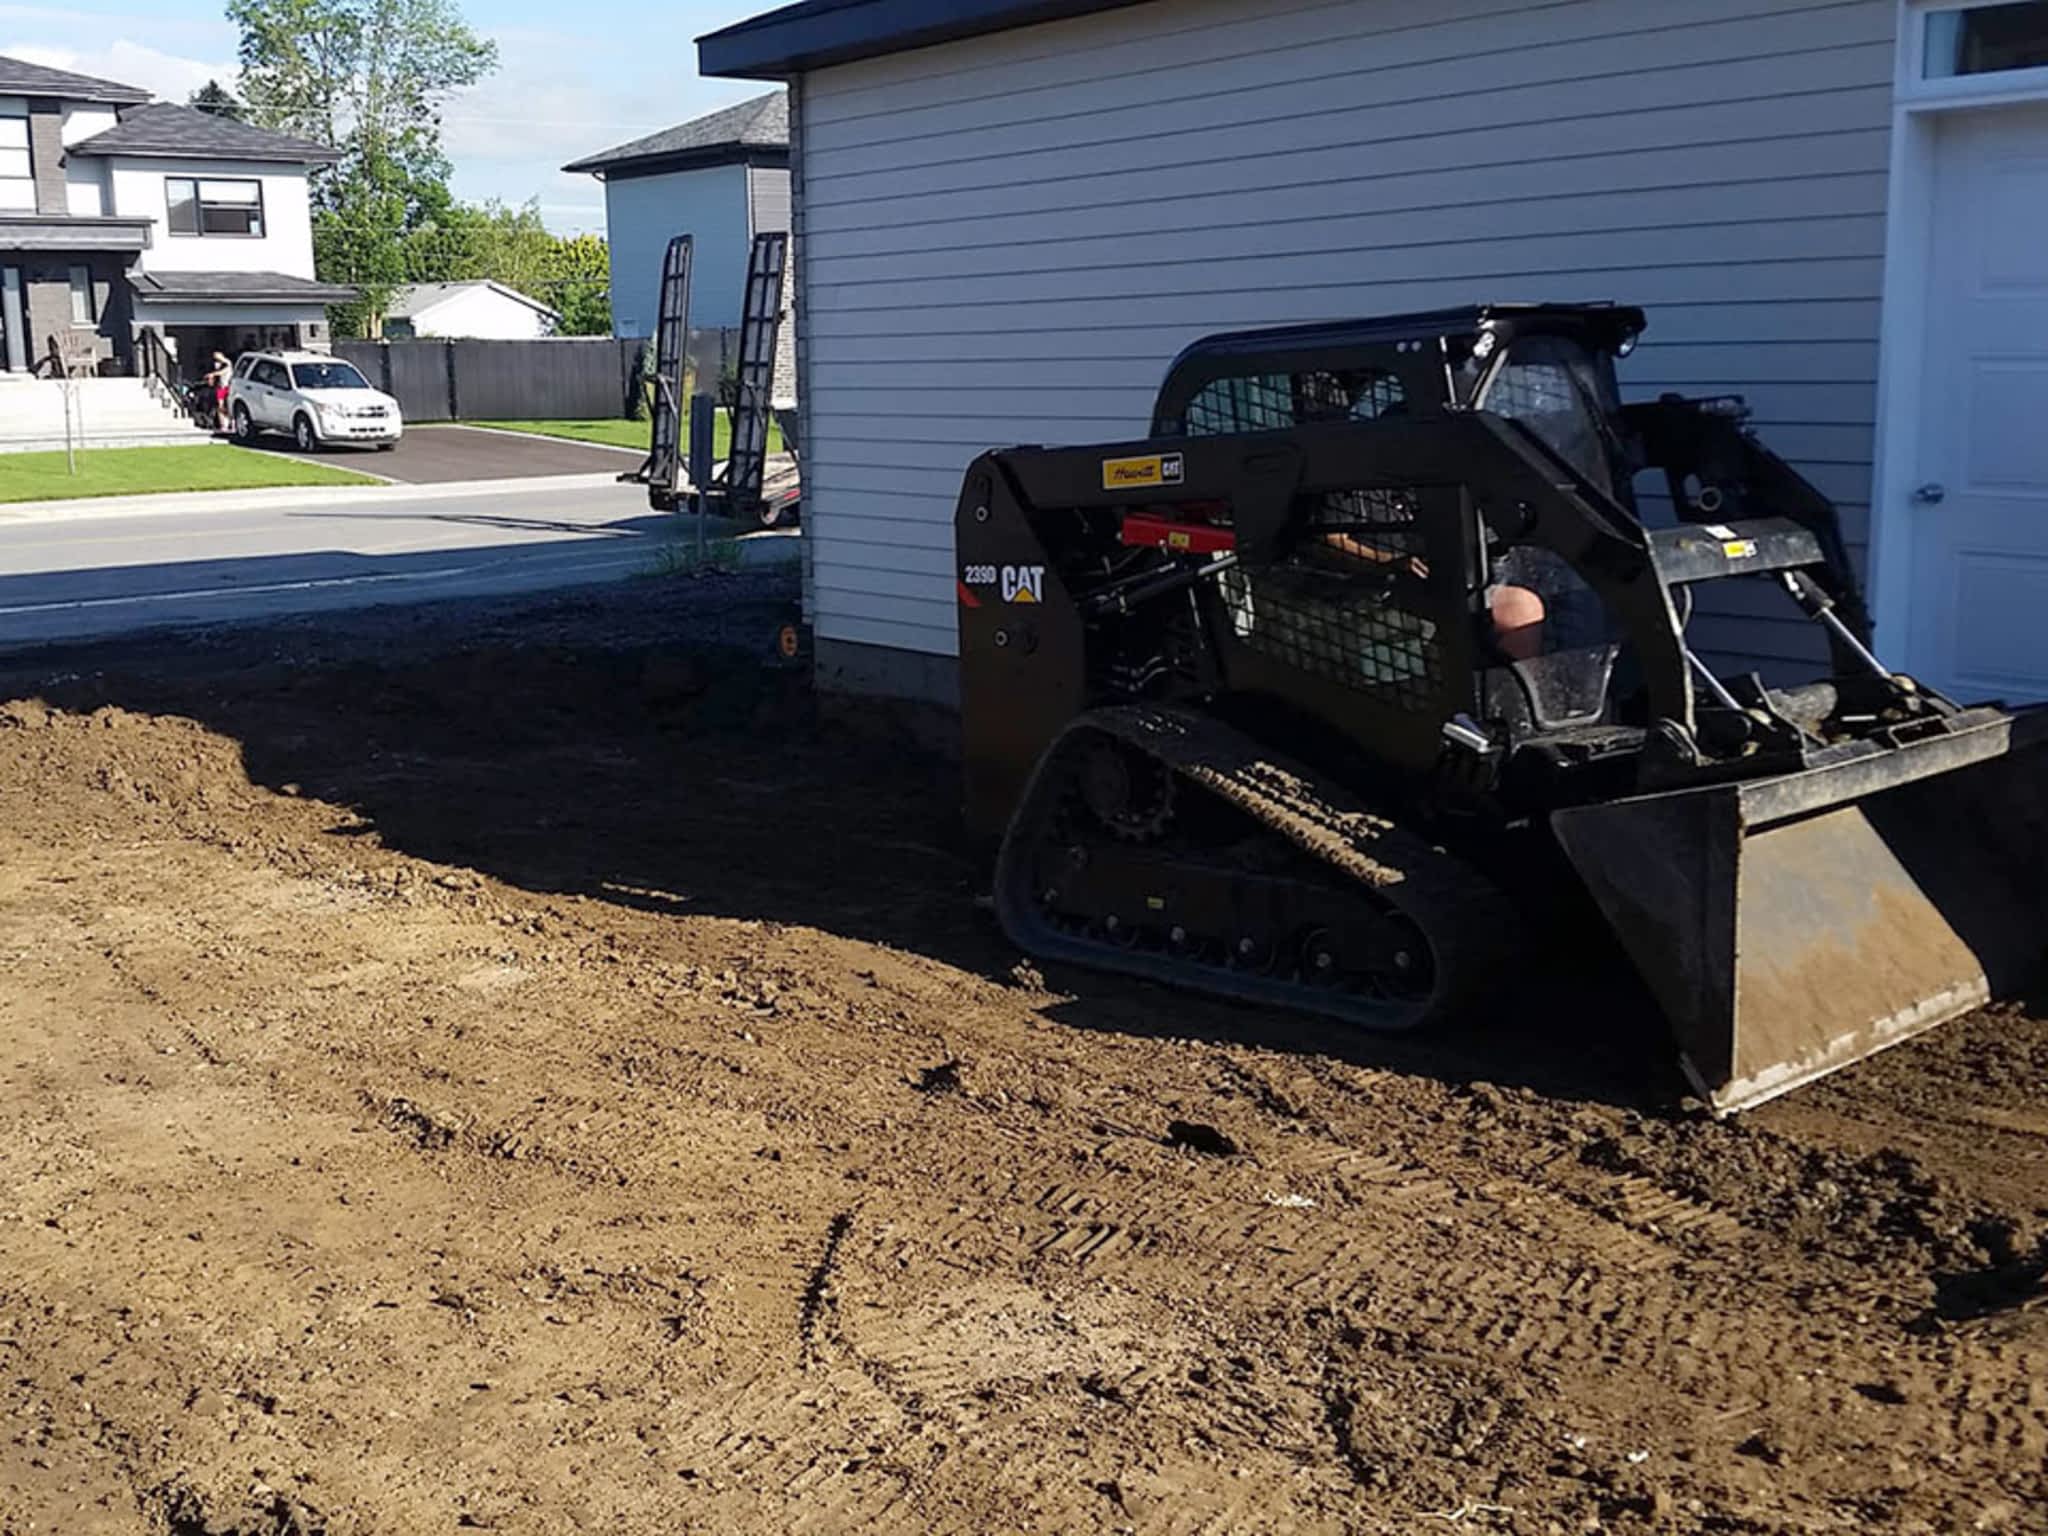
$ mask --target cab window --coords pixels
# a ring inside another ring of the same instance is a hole
[[[1401,380],[1391,372],[1370,367],[1336,371],[1318,370],[1292,374],[1266,374],[1216,379],[1205,385],[1187,405],[1178,435],[1204,436],[1283,429],[1297,425],[1348,420],[1373,421],[1406,410],[1406,392]]]

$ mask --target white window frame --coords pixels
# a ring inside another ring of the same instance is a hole
[[[1926,18],[1938,12],[1987,8],[2000,0],[1898,0],[1898,30],[1884,281],[1881,308],[1879,382],[1869,550],[1869,582],[1879,654],[1908,672],[1925,660],[1907,651],[1918,579],[1912,563],[1916,509],[1911,492],[1918,485],[1928,341],[1927,295],[1932,274],[1932,213],[1936,175],[1936,130],[1943,114],[2048,102],[2048,68],[1925,79]]]
[[[206,176],[182,174],[164,176],[165,219],[164,228],[170,239],[266,239],[269,232],[267,190],[261,177],[243,176]],[[205,212],[208,205],[203,188],[207,185],[237,184],[254,187],[256,195],[252,203],[216,203],[212,206],[253,207],[259,228],[254,231],[209,231],[205,229]],[[193,190],[193,210],[196,228],[187,232],[171,228],[171,185],[181,182],[189,183]]]
[[[26,203],[0,202],[0,213],[34,213],[38,206],[34,167],[33,125],[31,116],[25,105],[18,111],[10,107],[0,106],[0,119],[20,122],[23,126],[23,144],[19,146],[3,146],[11,150],[18,149],[28,157],[28,173],[24,178],[12,174],[0,176],[0,180],[12,185],[25,185],[28,192]]]
[[[1926,48],[1929,17],[1942,13],[1994,9],[2005,0],[1907,0],[1900,42],[1904,57],[1897,90],[1902,101],[1941,104],[1982,104],[1985,100],[2033,99],[2048,91],[2048,67],[1945,77],[1928,78]]]

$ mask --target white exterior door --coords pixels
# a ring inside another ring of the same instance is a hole
[[[1943,113],[1936,132],[1925,356],[1917,476],[1911,483],[1912,586],[1909,663],[1922,680],[1965,701],[1999,697],[2015,701],[2048,699],[2048,103]]]

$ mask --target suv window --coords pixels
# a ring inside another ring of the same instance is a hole
[[[236,359],[233,370],[234,377],[246,380],[250,378],[255,367],[256,359],[252,356],[246,354]]]
[[[273,388],[286,389],[290,387],[286,369],[282,363],[265,359],[257,365],[256,381]]]
[[[292,370],[296,386],[301,389],[369,389],[368,383],[353,365],[343,361],[296,363]]]

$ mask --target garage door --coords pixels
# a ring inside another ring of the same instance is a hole
[[[1747,392],[1770,439],[1843,504],[1859,549],[1867,526],[1895,14],[1894,0],[1593,0],[1540,4],[1482,0],[1170,0],[850,65],[806,76],[800,105],[808,303],[807,490],[818,636],[954,654],[951,516],[964,465],[988,446],[1139,434],[1166,362],[1188,341],[1213,330],[1487,300],[1617,298],[1652,310],[1651,336],[1628,366],[1631,391]],[[1710,652],[1811,657],[1802,623],[1724,610],[1696,617],[1694,636]]]

